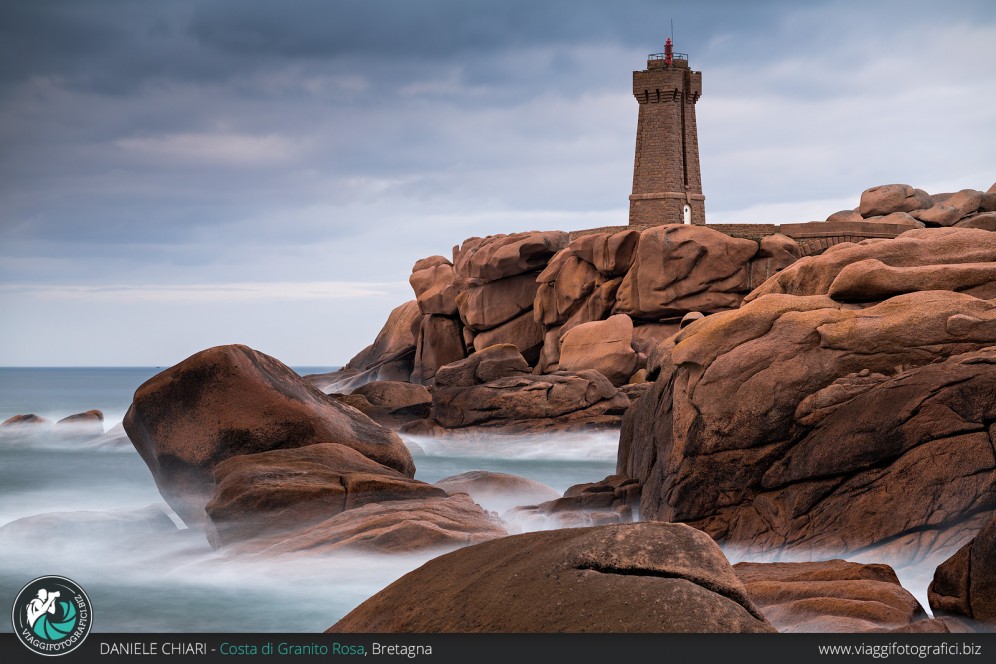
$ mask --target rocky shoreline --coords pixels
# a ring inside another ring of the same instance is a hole
[[[394,309],[377,339],[337,373],[301,377],[278,360],[242,345],[207,348],[139,386],[122,426],[173,511],[221,552],[236,557],[315,556],[349,550],[380,554],[449,550],[372,597],[332,627],[330,631],[531,632],[556,631],[970,631],[996,628],[996,370],[996,188],[932,196],[903,184],[866,190],[857,209],[830,215],[831,222],[907,224],[899,237],[839,243],[813,256],[784,234],[744,240],[701,226],[674,225],[570,237],[560,230],[473,238],[454,248],[452,260],[437,255],[416,262],[410,280],[416,298]],[[558,491],[508,474],[472,472],[431,483],[415,480],[414,436],[466,440],[593,430],[620,431],[616,474]],[[43,427],[103,436],[102,413],[90,411],[53,424],[27,414],[0,424],[4,440]],[[928,598],[934,617],[899,583],[895,569],[936,567]]]

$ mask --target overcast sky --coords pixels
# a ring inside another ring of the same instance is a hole
[[[342,364],[374,338],[390,309],[412,297],[407,281],[412,263],[425,255],[444,254],[468,236],[538,229],[572,229],[626,223],[638,107],[631,96],[631,73],[662,47],[673,17],[676,46],[703,75],[703,95],[696,107],[708,222],[807,222],[856,205],[862,189],[899,181],[936,193],[969,187],[986,190],[996,179],[996,2],[737,2],[341,0],[194,2],[5,0],[0,9],[0,366],[170,365],[207,346],[243,342],[294,365]]]

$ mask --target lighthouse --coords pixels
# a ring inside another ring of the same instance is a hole
[[[633,72],[633,93],[639,108],[633,180],[629,219],[630,225],[705,224],[704,196],[702,192],[695,108],[701,93],[701,73],[690,69],[687,54],[674,52],[672,41],[668,38],[663,53],[648,54],[646,70]]]

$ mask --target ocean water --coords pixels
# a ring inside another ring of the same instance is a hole
[[[146,466],[126,439],[99,446],[72,438],[0,435],[0,605],[8,607],[22,586],[40,575],[63,575],[82,585],[93,602],[95,631],[196,632],[304,632],[324,630],[365,599],[438,553],[408,556],[343,554],[309,559],[235,560],[211,549],[202,533],[186,529],[164,503]],[[561,492],[572,484],[597,480],[615,471],[616,433],[500,438],[469,443],[417,438],[416,478],[429,482],[470,470],[490,470],[513,473],[541,481]],[[15,414],[34,413],[53,420],[97,407],[105,413],[105,429],[111,429],[122,420],[136,388],[161,369],[151,368],[0,368],[0,422]],[[10,613],[0,610],[0,630],[11,631]],[[296,367],[302,375],[330,370],[322,367]]]

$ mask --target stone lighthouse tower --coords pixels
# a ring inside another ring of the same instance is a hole
[[[633,184],[629,218],[630,225],[705,224],[704,197],[702,192],[695,109],[695,105],[701,95],[701,72],[690,70],[686,54],[675,53],[669,37],[663,53],[648,55],[647,70],[633,72],[633,93],[639,105]]]

